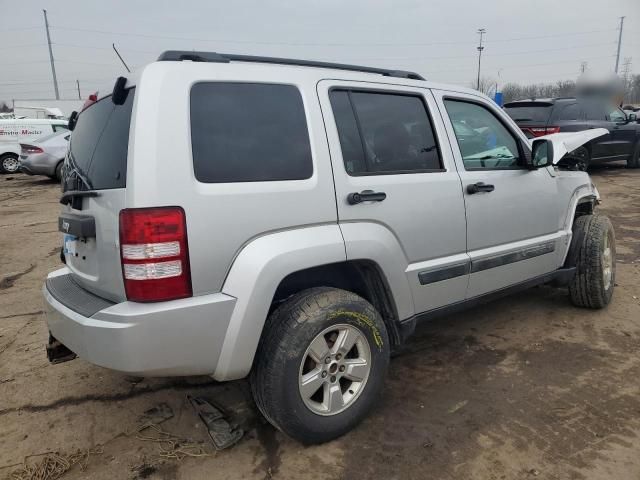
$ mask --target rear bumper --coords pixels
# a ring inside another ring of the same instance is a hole
[[[210,374],[214,373],[236,299],[230,296],[219,293],[166,302],[151,303],[147,304],[130,302],[100,304],[101,299],[73,284],[62,290],[53,290],[51,280],[70,274],[66,267],[49,274],[43,289],[48,327],[54,337],[79,356],[92,363],[100,366],[134,375],[149,376],[176,376]],[[92,313],[86,302],[101,306],[99,310]]]
[[[20,167],[19,168],[21,172],[31,175],[42,175],[51,176],[55,174],[55,169],[59,160],[57,160],[51,156],[45,153],[37,154],[25,156],[21,155],[19,159],[20,163]]]

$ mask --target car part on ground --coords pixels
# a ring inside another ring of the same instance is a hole
[[[220,407],[215,406],[212,402],[200,397],[187,396],[188,399],[197,415],[205,425],[216,450],[222,450],[230,447],[236,444],[243,437],[244,432],[241,428],[232,426],[227,419],[225,414]]]

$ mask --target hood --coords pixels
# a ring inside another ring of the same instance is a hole
[[[564,132],[546,135],[529,140],[532,146],[534,141],[545,140],[551,141],[553,145],[553,158],[552,163],[555,165],[568,153],[572,151],[594,139],[604,135],[609,134],[609,130],[602,128],[598,128],[575,132]]]

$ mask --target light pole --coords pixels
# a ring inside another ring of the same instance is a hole
[[[477,32],[480,36],[479,45],[477,49],[479,53],[478,58],[478,62],[477,85],[477,90],[480,90],[480,83],[481,63],[481,59],[482,51],[484,50],[484,46],[482,45],[483,37],[486,32],[486,29],[482,28],[481,28],[477,30]]]

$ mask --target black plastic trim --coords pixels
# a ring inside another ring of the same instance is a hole
[[[553,282],[554,285],[565,285],[572,279],[575,272],[575,268],[562,268],[552,272],[538,276],[520,283],[503,288],[495,291],[421,313],[400,321],[400,327],[401,337],[404,341],[413,333],[416,324],[421,322],[431,320],[443,316],[459,312],[490,301],[539,285]]]
[[[336,63],[296,59],[275,57],[244,55],[211,52],[181,51],[172,50],[163,52],[158,58],[158,61],[186,61],[220,63],[228,63],[232,61],[237,61],[257,63],[264,63],[334,69],[378,74],[389,77],[403,78],[417,80],[425,80],[422,76],[414,72],[399,70]]]
[[[525,260],[550,253],[555,251],[555,242],[548,242],[543,244],[533,246],[518,251],[487,258],[472,261],[471,268],[471,273],[476,273],[485,270]]]
[[[471,262],[467,260],[467,262],[454,265],[429,271],[423,271],[418,273],[418,278],[421,285],[425,285],[469,274],[470,272]]]
[[[85,215],[65,214],[64,213],[59,216],[58,223],[58,229],[60,232],[78,237],[96,237],[96,232],[95,221],[94,217]]]
[[[66,307],[83,316],[89,318],[99,311],[114,305],[115,303],[98,296],[84,289],[76,283],[71,274],[67,274],[46,279],[46,288],[52,297]]]

